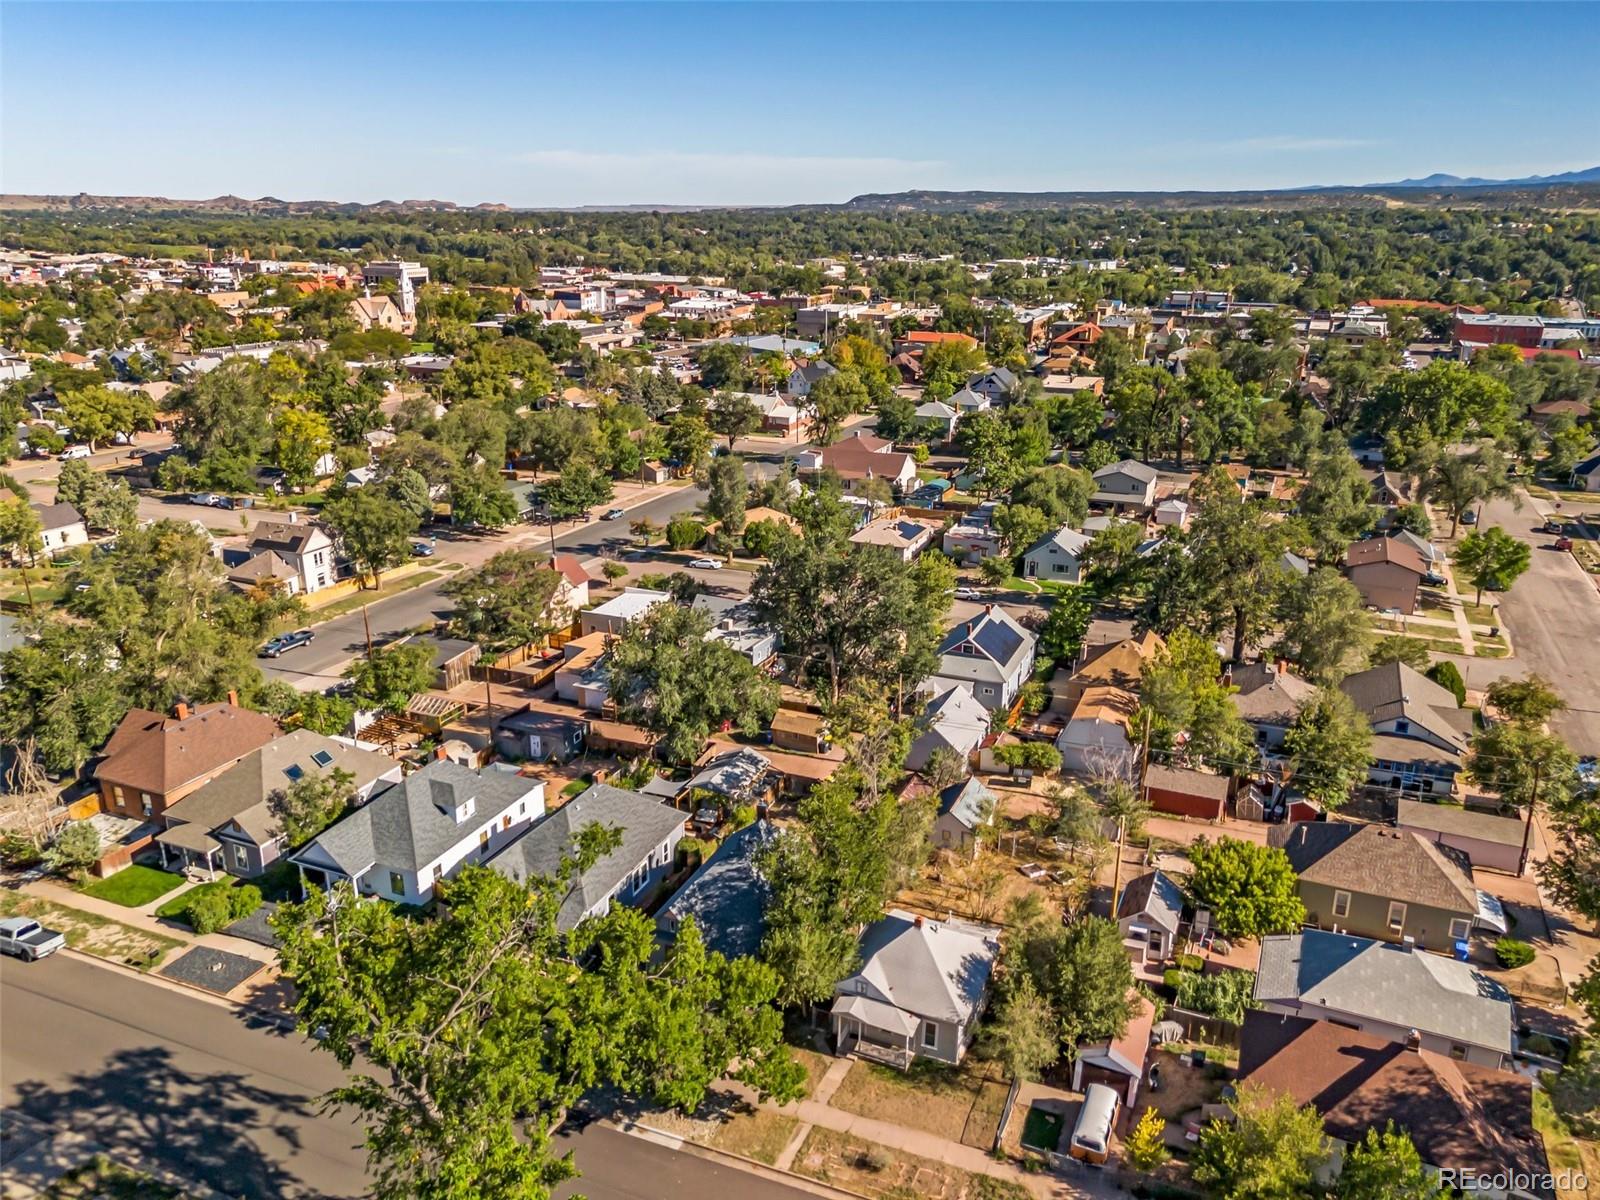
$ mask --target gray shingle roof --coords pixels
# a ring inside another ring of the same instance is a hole
[[[965,1021],[976,1015],[999,953],[998,930],[951,921],[940,922],[919,918],[906,911],[892,910],[864,931],[859,943],[862,965],[859,973],[904,1011],[948,1022]]]
[[[1241,718],[1247,722],[1286,727],[1292,724],[1303,706],[1316,695],[1316,687],[1308,681],[1286,671],[1280,672],[1274,663],[1266,662],[1239,666],[1232,671],[1232,684],[1237,690],[1229,697]]]
[[[674,929],[683,918],[693,916],[708,948],[731,958],[757,954],[764,934],[764,911],[769,890],[756,865],[761,852],[776,836],[776,829],[763,819],[731,834],[680,889],[661,913],[668,928]]]
[[[1119,898],[1116,916],[1119,920],[1141,914],[1154,918],[1165,928],[1174,933],[1178,930],[1184,903],[1182,891],[1172,879],[1160,870],[1153,870],[1129,882]]]
[[[685,814],[647,796],[597,783],[540,821],[484,864],[519,883],[557,873],[563,857],[570,854],[577,836],[594,823],[622,830],[622,838],[618,847],[580,875],[560,908],[557,925],[564,930],[573,928],[588,912],[619,887],[673,831],[684,826]]]
[[[1508,1053],[1512,1050],[1512,999],[1507,989],[1472,966],[1444,956],[1346,934],[1308,930],[1298,934],[1264,937],[1254,995],[1257,1001],[1304,1002],[1351,1015],[1371,1017],[1388,1023]]]
[[[541,781],[497,771],[480,773],[447,760],[432,760],[426,767],[383,791],[309,843],[348,873],[357,873],[378,862],[402,870],[416,871],[437,859],[460,840],[542,786]],[[473,814],[464,825],[440,805],[465,798],[473,799]]]
[[[1124,475],[1147,484],[1157,479],[1159,473],[1155,468],[1136,460],[1125,459],[1094,471],[1093,478],[1099,479],[1117,475]]]
[[[1413,832],[1374,825],[1305,821],[1272,828],[1268,841],[1284,850],[1295,872],[1305,881],[1365,895],[1420,905],[1469,916],[1477,914],[1478,901],[1469,860],[1460,851],[1433,842]]]
[[[1415,829],[1460,836],[1507,846],[1520,846],[1524,837],[1523,821],[1519,818],[1469,810],[1451,805],[1443,805],[1402,799],[1398,803],[1398,826],[1403,829]]]
[[[975,830],[982,824],[987,808],[998,800],[995,794],[974,777],[947,787],[940,793],[939,814],[952,816],[967,829]]]
[[[1003,681],[1014,673],[1026,652],[1034,643],[1034,636],[1023,628],[1003,609],[991,606],[975,620],[959,624],[946,633],[940,647],[941,663],[939,674],[946,677]],[[957,653],[959,647],[970,641],[981,653],[973,655]]]
[[[1339,685],[1371,723],[1403,718],[1465,751],[1472,716],[1460,709],[1452,693],[1403,663],[1390,662],[1347,676]]]

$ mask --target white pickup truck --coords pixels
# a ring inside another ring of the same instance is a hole
[[[0,952],[31,961],[45,957],[63,948],[66,944],[63,934],[44,927],[32,919],[23,917],[13,917],[0,920]]]

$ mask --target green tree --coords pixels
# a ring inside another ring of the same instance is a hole
[[[81,875],[98,861],[101,849],[100,835],[93,824],[86,820],[65,822],[44,852],[43,863],[46,869],[56,873],[75,877]]]
[[[1132,1010],[1133,976],[1118,926],[1103,917],[1087,916],[1061,932],[1051,947],[1041,990],[1049,999],[1057,1019],[1058,1032],[1065,1052],[1074,1058],[1080,1042],[1116,1039],[1125,1033]]]
[[[714,395],[709,403],[707,412],[709,425],[713,432],[727,439],[728,450],[731,455],[737,439],[760,429],[763,423],[762,412],[748,394],[723,391]]]
[[[187,461],[195,466],[196,484],[245,493],[255,489],[253,469],[263,458],[271,442],[271,403],[264,369],[246,360],[233,359],[187,383],[177,392],[172,406],[182,416],[178,428],[179,444]]]
[[[661,960],[651,921],[622,905],[565,933],[556,920],[573,874],[615,845],[621,831],[597,829],[584,834],[554,876],[519,884],[484,868],[470,867],[440,889],[447,902],[436,919],[417,923],[387,904],[357,904],[349,891],[282,906],[274,917],[284,971],[295,985],[297,1021],[350,1074],[327,1101],[355,1112],[363,1124],[374,1196],[381,1200],[462,1200],[477,1196],[546,1200],[555,1185],[576,1174],[572,1160],[550,1140],[573,1102],[599,1084],[664,1105],[694,1109],[717,1078],[730,1069],[762,1094],[785,1100],[798,1094],[800,1075],[781,1043],[782,1019],[771,1003],[778,983],[772,971],[751,959],[729,961],[707,949],[692,921],[686,922]]]
[[[1369,666],[1376,666],[1391,662],[1400,662],[1420,672],[1426,671],[1430,662],[1428,643],[1420,638],[1402,635],[1377,638],[1369,655]]]
[[[373,588],[381,587],[381,572],[407,562],[411,556],[411,544],[419,526],[417,516],[400,503],[373,489],[364,487],[327,502],[323,510],[323,518],[335,533],[341,547],[364,576],[370,575]]]
[[[1166,1122],[1154,1107],[1147,1107],[1131,1131],[1124,1145],[1124,1152],[1129,1162],[1136,1170],[1151,1171],[1165,1163],[1171,1155],[1165,1144],[1164,1137]]]
[[[1058,666],[1069,668],[1075,663],[1092,616],[1092,603],[1087,587],[1074,587],[1058,591],[1039,633],[1038,649],[1040,653],[1055,661]]]
[[[1285,738],[1284,747],[1293,765],[1292,785],[1330,812],[1344,805],[1352,793],[1366,778],[1371,759],[1372,732],[1369,722],[1345,693],[1333,686],[1325,686],[1301,708]]]
[[[1566,709],[1567,705],[1548,681],[1538,674],[1531,674],[1522,679],[1510,678],[1497,680],[1490,684],[1486,692],[1487,704],[1503,718],[1530,727],[1542,726],[1552,717]]]
[[[89,444],[92,451],[98,445],[119,435],[130,436],[137,431],[153,427],[154,407],[148,395],[140,390],[115,391],[100,385],[91,386],[70,391],[61,397],[62,417],[78,440]]]
[[[450,518],[453,524],[469,528],[502,528],[517,520],[519,512],[517,503],[499,472],[487,463],[459,467],[451,473],[449,483]]]
[[[731,559],[739,535],[744,528],[745,516],[749,487],[742,460],[730,453],[713,460],[708,473],[706,513],[720,524],[719,536]]]
[[[1298,1200],[1315,1193],[1317,1173],[1331,1154],[1331,1145],[1323,1132],[1321,1117],[1313,1106],[1297,1107],[1289,1096],[1244,1085],[1231,1103],[1233,1121],[1213,1120],[1203,1129],[1193,1161],[1193,1179],[1219,1200]]]
[[[1229,696],[1231,688],[1221,682],[1221,662],[1211,642],[1187,629],[1178,629],[1144,668],[1140,680],[1140,705],[1134,723],[1142,738],[1147,730],[1151,748],[1168,752],[1182,743],[1185,751],[1199,761],[1215,763],[1227,773],[1251,762],[1255,753],[1254,731],[1243,722]]]
[[[1381,1132],[1376,1126],[1369,1126],[1362,1141],[1353,1146],[1345,1156],[1333,1193],[1336,1200],[1435,1200],[1449,1194],[1435,1175],[1431,1174],[1423,1164],[1410,1136],[1389,1122]]]
[[[566,466],[558,477],[542,485],[540,495],[546,514],[553,520],[560,521],[586,517],[594,507],[612,500],[614,491],[611,481],[585,462],[575,462]]]
[[[0,653],[0,676],[6,683],[0,690],[0,741],[15,746],[33,738],[45,768],[60,775],[75,772],[99,750],[129,706],[111,639],[92,625],[52,619],[41,622],[35,634]]]
[[[702,469],[710,453],[713,435],[704,417],[691,412],[682,412],[671,420],[665,435],[665,445],[672,458],[681,466],[697,472]]]
[[[812,439],[818,445],[828,445],[835,440],[843,424],[851,416],[870,407],[871,399],[866,386],[856,371],[847,368],[822,377],[813,383],[800,407],[810,416]]]
[[[1197,482],[1192,493],[1199,506],[1189,542],[1189,559],[1200,589],[1199,602],[1207,621],[1204,633],[1232,632],[1232,661],[1242,662],[1247,647],[1258,643],[1272,626],[1282,575],[1280,559],[1286,544],[1282,526],[1262,503],[1245,499],[1231,477],[1218,468]]]
[[[1475,604],[1481,604],[1483,590],[1506,591],[1531,565],[1531,548],[1524,542],[1513,537],[1497,527],[1471,530],[1460,542],[1455,553],[1455,565],[1465,579],[1476,588]]]
[[[547,556],[531,550],[503,550],[479,567],[448,580],[440,590],[456,604],[449,623],[450,635],[472,641],[491,657],[540,641],[566,625],[571,618],[570,610],[558,602],[564,580]]]
[[[680,516],[670,521],[666,529],[666,541],[671,549],[680,551],[694,548],[702,542],[706,535],[706,527],[700,522],[689,516]]]
[[[741,654],[717,639],[707,639],[713,624],[708,613],[672,604],[660,604],[632,623],[611,648],[609,663],[609,693],[622,719],[660,734],[660,749],[671,761],[691,762],[698,756],[711,732],[728,722],[745,736],[757,734],[774,717],[778,702],[778,685]]]
[[[1223,837],[1214,842],[1201,838],[1189,850],[1193,868],[1188,889],[1196,907],[1207,909],[1212,913],[1212,927],[1225,937],[1258,939],[1266,935],[1294,931],[1305,921],[1305,909],[1296,891],[1296,876],[1284,851],[1253,842]]]
[[[377,649],[368,657],[355,660],[345,671],[345,678],[352,680],[354,698],[364,707],[401,714],[414,695],[431,687],[435,676],[432,651],[426,645],[404,643]]]
[[[319,478],[319,466],[334,447],[331,425],[322,413],[300,407],[286,407],[272,417],[273,439],[273,460],[284,472],[285,481],[298,490],[302,490]]]
[[[1372,486],[1349,451],[1339,444],[1330,451],[1314,455],[1308,465],[1306,481],[1298,496],[1298,507],[1309,531],[1320,562],[1332,565],[1342,561],[1345,548],[1373,526],[1377,515],[1372,500]]]
[[[985,1028],[987,1052],[1000,1063],[1008,1076],[1019,1082],[1034,1081],[1059,1058],[1060,1046],[1056,1017],[1048,1000],[1040,994],[1031,975],[1024,971],[1007,978],[995,1011],[995,1020]]]
[[[1292,579],[1284,588],[1279,607],[1284,630],[1277,650],[1300,665],[1308,676],[1322,682],[1335,682],[1366,664],[1374,638],[1364,614],[1365,601],[1360,592],[1332,566],[1319,566],[1303,577]]]
[[[1214,974],[1179,970],[1175,991],[1175,1004],[1183,1009],[1204,1014],[1237,1025],[1242,1024],[1249,1009],[1254,1007],[1253,996],[1256,980],[1255,973],[1244,970],[1225,970]]]
[[[1439,504],[1451,515],[1451,538],[1457,534],[1461,517],[1469,509],[1489,499],[1517,496],[1508,473],[1509,465],[1496,449],[1485,446],[1465,456],[1446,451],[1433,454],[1424,463],[1418,491],[1421,498]]]
[[[352,785],[356,776],[341,767],[331,771],[306,774],[267,794],[267,804],[288,848],[301,846],[340,818],[353,799]]]
[[[1455,695],[1457,707],[1466,705],[1467,691],[1465,682],[1459,670],[1452,661],[1443,660],[1432,665],[1426,672],[1427,677]]]

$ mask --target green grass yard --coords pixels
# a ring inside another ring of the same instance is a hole
[[[79,889],[85,895],[131,908],[142,907],[183,884],[183,876],[135,863],[108,877],[83,884]]]

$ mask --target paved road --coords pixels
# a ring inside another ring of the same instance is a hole
[[[1470,687],[1479,688],[1498,678],[1536,672],[1553,682],[1570,707],[1552,723],[1578,753],[1600,753],[1600,592],[1570,554],[1552,549],[1553,536],[1542,531],[1542,518],[1526,498],[1519,513],[1508,500],[1494,500],[1483,507],[1481,527],[1497,526],[1533,547],[1529,569],[1500,600],[1503,620],[1513,640],[1515,657],[1505,660],[1456,658]]]
[[[303,690],[320,690],[338,682],[348,661],[364,650],[366,633],[360,609],[316,625],[317,641],[274,660],[259,660],[266,676],[282,679]],[[599,521],[556,537],[557,548],[586,557],[598,555],[612,539],[637,544],[628,530],[631,522],[647,517],[662,527],[675,515],[698,508],[707,496],[702,489],[686,486],[630,509],[625,517],[612,521]],[[454,603],[440,593],[448,575],[368,606],[367,615],[374,641],[380,643],[449,616]],[[470,547],[453,546],[457,538],[448,534],[438,540],[438,559],[469,557],[475,565],[505,546],[504,539],[468,539]],[[544,550],[550,545],[546,537],[535,537],[518,543],[523,547]]]
[[[285,1197],[354,1197],[366,1192],[364,1160],[356,1128],[341,1116],[318,1113],[315,1096],[341,1080],[338,1065],[297,1036],[249,1024],[233,1011],[65,955],[37,964],[0,962],[0,1101],[57,1128],[74,1128],[112,1151],[131,1146],[179,1174],[249,1200]],[[809,1193],[597,1126],[567,1140],[584,1175],[560,1195],[578,1190],[595,1200],[704,1200],[708,1197],[797,1200]]]

